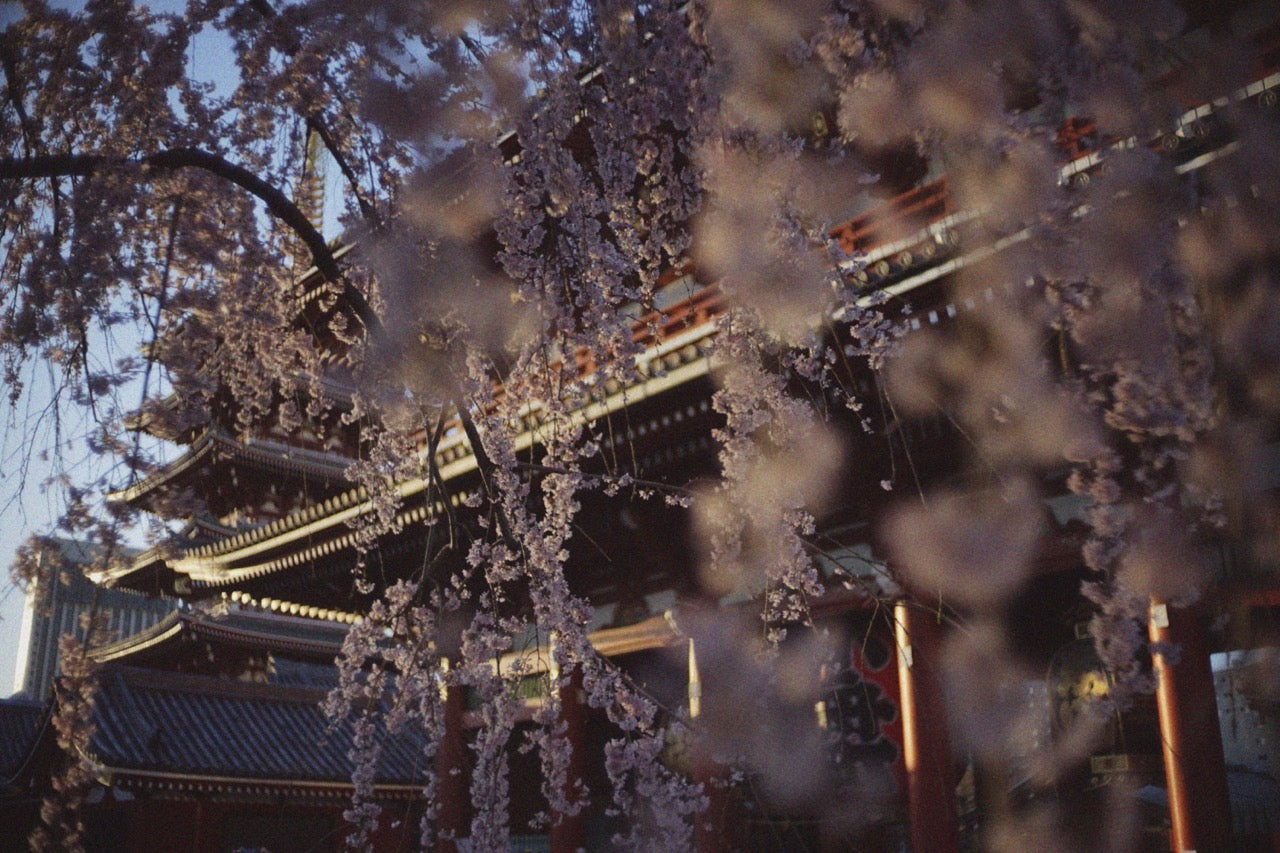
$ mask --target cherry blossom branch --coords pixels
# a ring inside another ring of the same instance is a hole
[[[22,130],[24,148],[29,152],[40,147],[39,134],[33,126],[29,115],[22,100],[17,78],[16,59],[10,43],[6,38],[0,41],[0,67],[3,67],[6,80],[6,91],[11,105],[17,114]]]
[[[448,491],[438,465],[436,453],[447,422],[446,415],[447,409],[442,409],[437,419],[436,427],[429,433],[426,457],[429,487],[435,489],[442,505],[448,522],[447,526],[451,539],[456,525]],[[427,543],[424,553],[428,559],[431,553],[435,525],[428,526]],[[431,503],[430,491],[427,493],[427,504]]]
[[[320,233],[301,210],[279,189],[249,170],[209,151],[187,147],[158,152],[135,159],[88,154],[56,154],[0,159],[0,180],[22,180],[65,177],[88,177],[109,170],[132,166],[163,170],[198,169],[228,181],[253,195],[265,204],[269,212],[295,232],[308,248],[317,269],[327,281],[341,285],[345,299],[370,333],[381,333],[381,323],[366,299],[343,275],[332,251]]]
[[[455,404],[465,434],[472,448],[485,492],[490,504],[494,511],[501,535],[508,546],[512,548],[514,553],[518,553],[522,550],[512,532],[511,527],[497,494],[495,484],[496,466],[486,451],[481,437],[469,412],[459,397]]]
[[[365,220],[376,230],[381,226],[382,222],[375,208],[365,197],[356,174],[317,110],[304,116],[305,125],[310,131],[315,132],[338,167],[353,194]],[[278,15],[267,0],[249,0],[249,6],[259,13],[265,19],[273,19]],[[300,43],[294,39],[287,46],[286,53],[292,56],[300,49]],[[325,74],[326,82],[332,83]]]
[[[589,475],[602,481],[616,483],[621,486],[634,486],[679,496],[683,498],[692,498],[695,493],[692,489],[674,484],[634,477],[628,474],[619,475],[594,473]],[[516,467],[533,473],[567,475],[575,473],[564,467],[525,462],[518,462]]]

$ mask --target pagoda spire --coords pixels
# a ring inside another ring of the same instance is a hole
[[[307,127],[303,140],[302,151],[303,159],[294,199],[295,206],[318,231],[323,231],[325,192],[325,161],[322,140],[313,127]],[[300,240],[292,240],[293,268],[300,273],[311,267],[313,259],[310,249]]]

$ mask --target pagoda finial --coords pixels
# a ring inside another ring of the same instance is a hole
[[[303,151],[303,160],[294,199],[295,205],[318,230],[323,230],[325,183],[325,163],[323,146],[319,134],[309,125],[304,136]],[[310,267],[313,262],[312,254],[306,245],[299,240],[294,240],[293,261],[294,269],[300,272]]]

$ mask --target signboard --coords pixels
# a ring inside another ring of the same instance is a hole
[[[897,794],[905,790],[905,770],[902,746],[903,741],[895,647],[890,626],[877,619],[868,631],[865,623],[843,642],[834,665],[824,667],[822,697],[816,708],[819,725],[826,731],[830,758],[840,783],[864,783],[870,778],[893,778]]]

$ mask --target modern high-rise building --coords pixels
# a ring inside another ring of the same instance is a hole
[[[43,573],[38,583],[44,583],[47,589],[27,589],[20,632],[13,688],[15,694],[37,701],[47,700],[58,671],[58,642],[63,635],[71,634],[82,640],[85,636],[84,619],[94,607],[102,617],[103,631],[96,640],[99,644],[110,638],[126,638],[156,623],[177,606],[177,598],[151,597],[130,589],[110,589],[98,586],[85,576],[84,568],[93,562],[93,553],[84,544],[68,539],[53,539],[53,543],[61,557],[61,565],[55,570]]]

